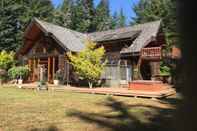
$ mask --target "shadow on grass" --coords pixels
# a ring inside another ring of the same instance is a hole
[[[29,131],[60,131],[56,126],[52,125],[47,128],[34,128]]]
[[[78,110],[72,110],[69,114],[69,116],[73,116],[78,118],[86,122],[91,124],[95,124],[101,127],[104,127],[111,130],[116,131],[167,131],[174,131],[173,124],[173,116],[175,109],[169,108],[171,109],[167,109],[159,108],[154,106],[144,105],[142,104],[128,105],[123,102],[118,101],[115,99],[111,97],[109,97],[103,105],[109,107],[110,111],[106,113],[107,112],[94,113],[82,112]],[[141,115],[136,115],[136,113],[139,114],[138,111],[139,108],[143,109],[147,109],[149,110],[144,110]],[[141,121],[141,117],[145,117],[144,116],[148,119],[148,122],[143,122]],[[136,109],[137,112],[131,112],[132,109]],[[157,113],[152,113],[155,112]]]

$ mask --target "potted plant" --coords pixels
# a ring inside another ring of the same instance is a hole
[[[21,74],[18,80],[18,84],[23,84],[23,80]]]
[[[59,85],[60,83],[60,79],[61,81],[63,77],[62,72],[63,71],[59,70],[57,71],[56,72],[54,78],[54,82],[53,80],[54,85]]]
[[[23,80],[28,76],[29,72],[29,68],[26,66],[15,66],[17,67],[12,67],[12,68],[8,70],[8,76],[13,79],[17,79],[18,83],[19,84],[23,84]]]

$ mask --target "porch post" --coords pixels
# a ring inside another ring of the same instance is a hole
[[[32,63],[31,59],[28,59],[28,66],[31,71],[32,71]],[[28,78],[28,81],[31,81],[32,79],[32,72],[31,72]]]
[[[38,80],[40,80],[40,68],[39,63],[40,65],[40,59],[38,59],[37,62],[37,67],[38,71],[37,69],[38,75]]]
[[[55,57],[53,57],[53,69],[52,78],[54,81],[55,71]]]
[[[137,79],[142,80],[143,79],[141,73],[141,68],[140,68],[142,63],[142,59],[140,55],[137,65]]]
[[[48,58],[48,82],[50,82],[50,69],[51,65],[49,64],[51,64],[50,60],[51,60],[49,56]]]
[[[33,81],[35,81],[35,77],[36,65],[36,59],[34,57],[33,64]]]
[[[150,62],[151,70],[151,79],[156,80],[158,76],[160,73],[160,62],[158,61],[152,61],[154,62]]]

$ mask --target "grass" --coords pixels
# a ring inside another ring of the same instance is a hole
[[[170,125],[171,124],[172,116],[175,106],[174,104],[170,104],[170,101],[158,101],[147,99],[137,99],[129,97],[112,97],[101,95],[82,94],[78,93],[68,92],[56,92],[44,91],[36,92],[31,90],[27,90],[12,88],[0,88],[0,131],[68,131],[128,131],[145,131],[143,130],[150,131],[156,130],[161,131],[168,131],[172,129]]]

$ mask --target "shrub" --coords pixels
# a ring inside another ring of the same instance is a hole
[[[170,67],[169,67],[162,62],[160,68],[160,75],[165,76],[171,76],[171,71]]]
[[[12,53],[11,51],[10,53],[5,51],[1,51],[0,54],[0,69],[8,70],[10,68],[15,64],[14,55],[13,51]]]
[[[20,66],[16,67],[12,67],[12,68],[8,70],[8,76],[13,79],[23,78],[24,79],[28,76],[29,72],[29,68],[26,66]]]

